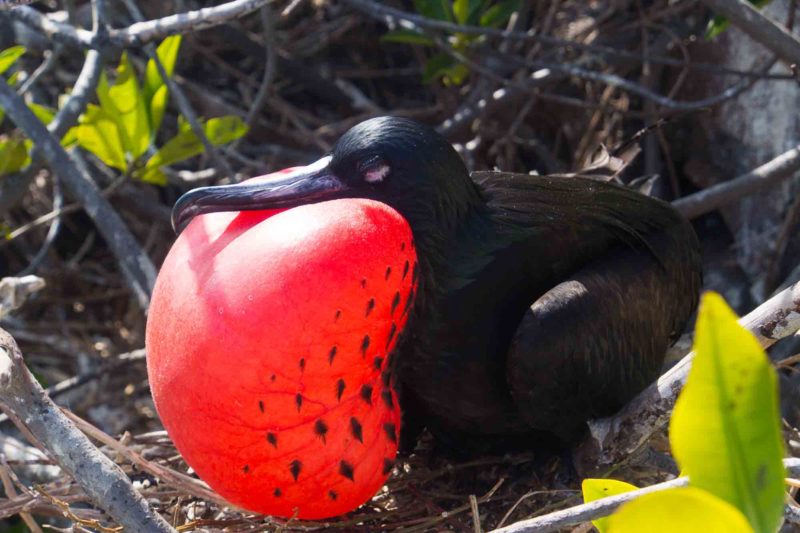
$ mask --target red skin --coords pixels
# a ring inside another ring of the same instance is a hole
[[[397,398],[388,383],[387,358],[406,322],[416,280],[416,257],[410,228],[401,215],[383,203],[349,198],[278,211],[218,213],[196,217],[175,242],[163,265],[156,284],[147,325],[148,374],[156,407],[167,431],[185,460],[210,486],[234,504],[253,511],[276,516],[321,519],[351,511],[371,498],[388,478],[397,450],[400,420]]]

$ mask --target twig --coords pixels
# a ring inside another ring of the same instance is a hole
[[[687,218],[694,218],[741,199],[760,190],[791,176],[800,169],[800,144],[768,162],[745,174],[674,201],[672,205],[677,209]]]
[[[34,143],[40,150],[52,169],[58,169],[62,179],[73,195],[82,202],[87,213],[93,220],[117,259],[129,285],[142,308],[147,309],[156,275],[155,266],[142,250],[119,215],[101,195],[96,185],[88,174],[80,170],[76,162],[63,148],[58,141],[33,114],[20,97],[16,95],[3,78],[0,82],[0,107],[4,108],[11,119]]]
[[[0,328],[0,397],[6,410],[18,415],[28,430],[43,444],[65,472],[72,476],[99,507],[103,509],[117,522],[131,531],[152,532],[170,532],[174,531],[161,517],[152,512],[143,498],[133,488],[124,472],[92,445],[88,438],[77,430],[46,395],[44,391],[28,370],[14,339],[6,332]]]
[[[745,0],[700,0],[715,12],[725,17],[755,40],[769,49],[782,60],[788,64],[800,64],[800,39],[780,25],[764,15]]]
[[[689,477],[681,477],[672,480],[618,495],[604,498],[531,519],[517,522],[508,526],[493,530],[491,533],[545,533],[610,515],[621,505],[638,498],[643,495],[689,485]],[[791,473],[800,472],[800,459],[794,458],[788,458],[783,460],[784,467]],[[794,509],[787,505],[784,510],[787,517],[791,517]]]
[[[21,307],[30,295],[37,292],[45,287],[45,282],[42,278],[32,275],[20,277],[5,277],[0,280],[0,319],[12,311]]]
[[[575,466],[583,475],[599,473],[631,456],[657,431],[666,425],[679,393],[685,383],[694,353],[690,353],[659,379],[638,395],[613,417],[589,421],[589,434],[574,452]],[[739,320],[740,324],[754,334],[765,349],[781,339],[790,336],[800,329],[800,283],[796,283],[761,305]]]

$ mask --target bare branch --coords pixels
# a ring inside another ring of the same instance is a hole
[[[800,144],[768,162],[747,173],[725,182],[713,186],[673,202],[673,206],[677,208],[686,218],[694,218],[741,199],[749,195],[759,191],[795,174],[800,168]]]
[[[601,473],[612,465],[617,464],[634,454],[657,431],[666,425],[680,391],[685,383],[694,353],[690,353],[659,379],[638,395],[614,416],[589,422],[590,433],[574,452],[576,468],[585,475]],[[778,340],[792,335],[800,329],[800,282],[778,294],[740,319],[739,323],[757,337],[762,347],[767,348]]]
[[[0,328],[0,401],[24,423],[25,427],[43,444],[65,472],[69,473],[82,487],[98,507],[102,508],[116,521],[130,531],[166,533],[175,531],[160,516],[152,512],[144,498],[136,492],[124,472],[100,451],[62,414],[60,410],[47,396],[42,388],[28,370],[14,339],[6,332]]]
[[[788,64],[800,64],[800,39],[789,31],[760,12],[745,0],[700,0],[717,13],[729,19],[734,24],[754,39],[769,49],[782,60]]]

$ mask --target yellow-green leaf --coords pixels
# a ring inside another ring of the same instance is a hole
[[[125,134],[121,136],[126,152],[130,153],[133,159],[136,159],[145,153],[150,143],[150,126],[146,104],[132,65],[128,58],[127,53],[123,53],[117,71],[117,78],[115,84],[108,89],[108,94],[119,115],[121,125]]]
[[[456,22],[460,24],[471,24],[477,13],[483,4],[483,0],[453,0],[452,9]]]
[[[709,292],[702,299],[697,322],[694,345],[695,357],[685,387],[676,404],[670,424],[670,438],[673,454],[681,468],[689,477],[691,485],[706,490],[740,509],[758,533],[775,533],[781,521],[784,496],[782,459],[783,455],[776,375],[766,355],[753,335],[739,325],[735,314],[718,294]]]
[[[745,517],[737,508],[705,491],[691,487],[684,487],[645,495],[625,504],[608,519],[608,533],[753,533],[752,528]]]
[[[83,148],[93,154],[109,166],[125,172],[128,168],[118,126],[111,116],[103,108],[90,104],[81,119],[80,124],[73,128],[78,144]]]
[[[16,172],[27,166],[30,162],[29,151],[26,142],[22,139],[11,138],[0,142],[0,176],[2,176]]]
[[[168,98],[168,89],[158,70],[154,60],[148,60],[143,90],[146,103],[147,101],[152,134],[155,136],[161,125]],[[165,71],[170,78],[173,74],[182,39],[182,35],[175,35],[166,38],[157,48],[156,54],[163,66]]]
[[[182,131],[163,145],[146,163],[143,169],[133,174],[144,181],[152,183],[163,184],[165,179],[159,168],[173,164],[203,153],[205,147],[190,128]],[[239,116],[225,116],[209,119],[203,126],[204,132],[210,142],[214,145],[221,145],[232,141],[246,134],[247,127]]]
[[[25,47],[17,45],[19,46],[13,46],[0,51],[0,75],[10,68],[17,60],[17,59],[25,53]]]
[[[612,479],[585,479],[582,483],[582,492],[585,504],[587,503],[607,497],[629,492],[637,489],[637,487],[631,484],[625,482]],[[606,533],[608,530],[608,516],[591,521],[599,533]]]
[[[27,105],[38,119],[44,124],[47,125],[54,119],[56,112],[55,110],[46,106],[38,104],[30,101]]]

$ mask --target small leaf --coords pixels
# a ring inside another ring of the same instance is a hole
[[[585,504],[607,497],[622,494],[633,490],[637,490],[637,487],[626,482],[610,479],[585,479],[582,483],[582,491]],[[599,533],[606,533],[608,530],[608,516],[591,521]]]
[[[159,131],[168,99],[168,89],[158,70],[154,60],[148,60],[143,90],[145,100],[148,104],[148,109],[152,134],[154,136]],[[175,35],[166,38],[157,48],[156,54],[163,66],[167,76],[172,77],[182,39],[182,35]]]
[[[190,128],[181,132],[164,144],[146,163],[142,170],[133,174],[146,182],[161,184],[165,182],[165,177],[159,168],[173,164],[203,153],[204,149],[203,144]],[[221,145],[232,141],[246,134],[247,127],[239,116],[225,116],[208,120],[203,126],[206,136],[213,145]]]
[[[79,145],[96,156],[107,165],[122,171],[127,171],[127,164],[118,126],[112,117],[103,108],[90,104],[82,117],[79,125],[73,128]]]
[[[451,56],[442,52],[434,55],[426,62],[423,69],[422,78],[423,83],[430,83],[436,80],[446,74],[448,70],[454,66],[456,62]]]
[[[780,525],[783,511],[784,485],[783,451],[778,400],[777,377],[766,355],[753,335],[739,325],[736,316],[718,294],[710,292],[703,296],[698,316],[694,345],[695,355],[686,385],[676,403],[670,425],[670,439],[673,453],[682,470],[689,476],[692,486],[703,489],[728,502],[743,512],[755,530],[761,533],[773,533]]]
[[[512,14],[520,9],[521,5],[520,0],[504,0],[486,10],[480,18],[479,24],[483,27],[498,27],[506,23]]]
[[[31,143],[27,143],[22,139],[11,138],[4,141],[0,141],[0,176],[15,173],[27,166],[30,162],[28,145]]]
[[[16,62],[18,58],[24,54],[26,50],[24,46],[13,46],[0,51],[0,74],[2,74]]]
[[[752,533],[753,530],[742,513],[735,507],[703,490],[691,487],[685,487],[647,494],[625,504],[608,519],[608,533],[730,533]]]
[[[150,134],[150,127],[146,104],[132,65],[129,60],[127,53],[123,53],[117,71],[117,79],[114,85],[109,88],[108,93],[111,100],[118,111],[125,134],[122,138],[125,149],[134,159],[139,158],[147,149],[151,141]]]
[[[449,0],[414,0],[414,5],[418,13],[428,18],[445,21],[454,22]]]
[[[386,42],[413,44],[428,46],[433,46],[434,44],[433,40],[429,37],[413,30],[404,29],[401,29],[388,32],[381,37],[381,41]]]
[[[56,112],[54,109],[32,102],[27,104],[29,108],[34,114],[43,124],[47,125],[55,118]]]

